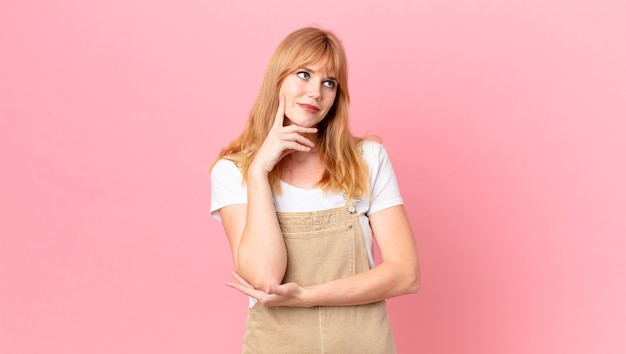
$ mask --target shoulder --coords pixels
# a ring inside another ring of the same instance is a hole
[[[221,159],[215,164],[211,170],[211,215],[219,220],[219,209],[232,204],[243,204],[247,203],[247,198],[246,189],[244,185],[241,172],[235,163],[227,159]]]
[[[361,146],[363,153],[363,158],[368,165],[372,168],[372,165],[376,166],[382,163],[388,159],[388,154],[385,148],[382,143],[376,141],[370,140],[364,140],[361,142]]]
[[[361,144],[364,154],[366,153],[377,152],[385,150],[383,144],[377,141],[368,139],[361,140]]]
[[[226,158],[223,158],[218,161],[214,165],[210,172],[212,177],[218,177],[226,175],[232,177],[237,175],[241,179],[242,174],[236,163]]]
[[[229,188],[241,188],[243,178],[241,171],[237,165],[232,161],[225,158],[222,158],[214,165],[210,172],[213,189],[226,187]]]
[[[370,186],[370,204],[367,214],[368,216],[384,209],[394,206],[403,204],[403,202],[394,170],[386,150],[384,146],[380,143],[375,141],[363,141],[362,145],[363,157],[368,166]]]

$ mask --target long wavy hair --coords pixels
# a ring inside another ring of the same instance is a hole
[[[348,123],[349,101],[347,62],[342,43],[332,32],[312,27],[307,27],[292,32],[281,42],[269,61],[258,96],[251,110],[243,132],[229,144],[222,149],[213,165],[222,158],[233,161],[241,169],[244,183],[246,179],[250,165],[271,129],[279,103],[279,90],[284,80],[288,75],[301,68],[319,62],[328,72],[334,71],[338,85],[335,101],[324,119],[317,125],[319,153],[326,165],[323,175],[316,185],[326,191],[340,192],[345,191],[349,197],[358,198],[364,194],[369,194],[368,177],[368,169],[362,157],[360,146],[362,138],[357,138],[350,132]],[[269,180],[275,193],[281,193],[280,178],[284,166],[280,161],[269,174]]]

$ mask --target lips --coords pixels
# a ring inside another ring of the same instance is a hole
[[[309,113],[310,113],[314,114],[319,112],[320,110],[321,109],[317,107],[312,105],[300,103],[298,103],[298,106],[303,110]]]

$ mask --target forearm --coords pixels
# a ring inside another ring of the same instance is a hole
[[[311,305],[328,306],[356,305],[370,303],[405,294],[418,292],[420,280],[419,260],[415,245],[412,231],[402,205],[398,205],[375,213],[369,217],[370,224],[381,251],[383,262],[374,268],[362,273],[304,289],[302,295],[306,303]]]
[[[287,259],[286,249],[274,207],[271,188],[267,178],[267,173],[251,171],[247,182],[248,204],[245,225],[237,253],[237,271],[257,289],[266,289],[270,286],[280,284],[285,274]]]
[[[316,286],[305,287],[302,293],[302,300],[306,306],[344,306],[366,304],[384,300],[393,297],[417,292],[419,288],[419,269],[416,263],[410,265],[399,263],[387,262],[365,272],[348,277],[321,284]]]

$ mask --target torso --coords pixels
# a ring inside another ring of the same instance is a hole
[[[281,180],[295,187],[303,189],[313,189],[323,176],[326,166],[317,152],[311,152],[309,153],[294,153],[285,157],[283,163],[283,170],[281,174]]]
[[[366,246],[370,255],[369,261],[371,268],[375,265],[371,249],[372,241],[372,234],[369,224],[368,215],[389,207],[402,204],[402,199],[399,192],[397,182],[386,152],[383,146],[375,142],[366,141],[363,145],[364,157],[369,167],[370,187],[371,195],[353,201],[363,228]],[[345,206],[344,192],[323,191],[320,187],[315,185],[323,175],[323,168],[319,168],[316,175],[310,171],[301,171],[290,176],[283,170],[280,182],[282,193],[274,194],[274,205],[277,212],[307,212],[325,210]],[[224,159],[216,164],[212,172],[212,190],[211,215],[219,219],[219,209],[229,205],[247,203],[247,191],[246,186],[242,184],[241,172],[232,161]],[[323,165],[317,156],[318,167]],[[293,165],[298,167],[306,165]]]

